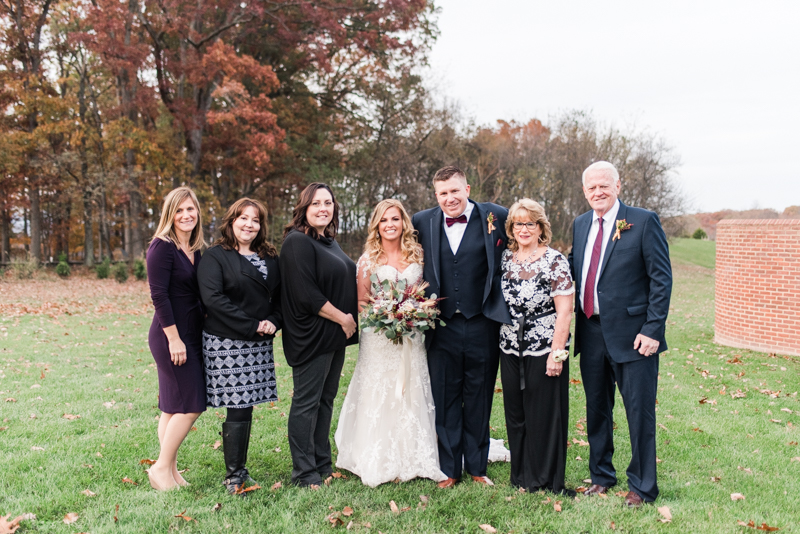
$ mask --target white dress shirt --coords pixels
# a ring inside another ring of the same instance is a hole
[[[467,224],[460,223],[456,223],[448,227],[446,223],[447,214],[444,214],[445,219],[443,219],[444,229],[446,235],[451,249],[454,255],[456,254],[464,235],[472,213],[474,208],[474,204],[468,201],[465,210],[461,213],[467,217]]]
[[[615,231],[616,218],[619,210],[620,204],[618,199],[610,210],[603,217],[603,238],[599,263],[596,275],[594,290],[594,304],[593,308],[595,316],[600,313],[599,306],[599,302],[597,289],[604,257],[610,237],[610,232]],[[586,280],[591,261],[593,247],[599,231],[598,217],[597,213],[593,211],[593,215],[592,222],[585,247],[581,278],[582,279],[580,297],[581,306],[583,306],[584,300],[584,293],[586,285]]]

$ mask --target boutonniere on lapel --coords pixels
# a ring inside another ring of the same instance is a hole
[[[493,212],[490,212],[487,218],[488,228],[488,233],[491,234],[495,229],[495,227],[493,223],[497,220],[494,215]]]
[[[624,219],[616,221],[616,231],[611,241],[615,241],[621,238],[621,232],[625,231],[630,229],[633,225],[632,223],[629,223]]]

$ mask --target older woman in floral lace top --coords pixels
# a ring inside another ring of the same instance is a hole
[[[509,243],[502,260],[502,291],[513,319],[512,324],[502,326],[500,340],[501,356],[500,360],[506,421],[511,459],[511,484],[530,491],[542,489],[573,495],[574,491],[566,489],[564,484],[567,439],[569,367],[566,357],[570,336],[569,330],[573,306],[574,287],[568,262],[562,254],[548,246],[552,235],[549,222],[541,205],[531,199],[520,199],[509,210],[506,226]]]

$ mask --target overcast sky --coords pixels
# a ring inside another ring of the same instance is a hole
[[[596,120],[622,128],[634,123],[664,137],[682,158],[678,178],[695,211],[771,208],[781,211],[789,205],[800,205],[800,4],[797,0],[723,1],[639,1],[435,0],[441,11],[438,18],[441,35],[431,54],[432,79],[440,93],[460,103],[464,112],[481,124],[494,124],[497,119],[525,121],[537,117],[547,124],[547,118],[569,108],[591,111]]]

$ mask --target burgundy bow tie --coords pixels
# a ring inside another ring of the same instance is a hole
[[[448,227],[450,227],[454,224],[459,223],[467,224],[467,218],[465,214],[462,214],[461,216],[454,218],[447,217],[446,216],[445,221]]]

